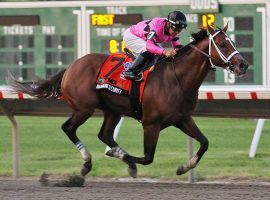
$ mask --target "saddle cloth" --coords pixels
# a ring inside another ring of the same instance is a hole
[[[122,73],[129,64],[130,66],[133,61],[133,59],[122,53],[116,53],[111,55],[110,55],[104,63],[101,68],[96,82],[96,89],[101,90],[101,89],[105,89],[117,94],[125,96],[130,96],[131,92],[132,80],[125,79]],[[143,72],[143,78],[141,82],[140,81],[139,92],[139,101],[142,102],[143,93],[145,85],[149,72],[153,70],[152,68],[148,69]]]

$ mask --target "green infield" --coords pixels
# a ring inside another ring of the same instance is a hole
[[[257,151],[256,157],[252,159],[247,156],[256,125],[256,120],[248,119],[206,118],[194,118],[198,126],[209,140],[209,148],[195,169],[197,180],[205,180],[232,177],[270,179],[270,172],[269,168],[270,164],[270,123],[266,121]],[[20,173],[21,176],[39,176],[44,172],[62,174],[78,174],[83,163],[79,152],[62,131],[60,127],[66,119],[62,117],[16,117],[19,125]],[[170,180],[186,180],[188,175],[176,176],[176,170],[179,165],[187,162],[187,136],[173,126],[162,131],[159,139],[154,162],[147,166],[137,165],[138,169],[138,177],[146,177]],[[116,159],[104,156],[105,146],[97,137],[103,118],[93,117],[78,129],[78,136],[91,153],[93,158],[93,168],[91,172],[88,176],[101,177],[128,177],[127,169],[127,165]],[[129,118],[125,118],[117,141],[128,153],[138,156],[143,156],[143,134],[141,124],[135,120]],[[0,116],[0,176],[12,176],[12,142],[11,125],[6,117]],[[194,141],[194,153],[198,148],[198,143]]]

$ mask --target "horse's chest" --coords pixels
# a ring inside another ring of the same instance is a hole
[[[174,109],[177,110],[191,110],[195,109],[196,105],[197,105],[198,99],[196,98],[184,98],[181,96],[179,97],[171,98],[170,101],[168,105]]]
[[[170,105],[166,110],[165,121],[177,121],[181,119],[187,117],[185,116],[190,116],[194,111],[196,107],[196,101],[180,101],[176,102],[176,101],[171,104]]]
[[[192,115],[197,105],[197,100],[195,99],[186,100],[188,99],[183,99],[177,103],[177,105],[176,106],[174,102],[174,110],[173,110],[175,117],[179,119],[180,118],[181,118]]]

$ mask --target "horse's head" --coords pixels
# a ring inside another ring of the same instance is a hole
[[[226,34],[227,28],[228,28],[228,24],[222,29],[214,30],[214,28],[210,26],[208,26],[208,30],[210,34],[209,37],[209,47],[210,63],[213,65],[222,67],[229,70],[238,76],[245,74],[248,67],[248,63],[236,49],[233,42],[232,41]]]

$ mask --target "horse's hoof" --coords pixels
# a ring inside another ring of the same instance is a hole
[[[130,164],[128,168],[128,172],[131,177],[133,178],[137,178],[137,167],[135,163],[134,164]]]
[[[177,169],[176,174],[177,175],[181,175],[185,173],[186,173],[185,167],[184,166],[181,166]]]
[[[104,154],[111,157],[114,157],[114,152],[113,154],[114,150],[112,149],[109,150]]]
[[[81,170],[81,176],[85,176],[86,175],[91,171],[92,167],[92,163],[90,162],[85,162],[82,167]]]
[[[133,166],[128,168],[128,172],[131,177],[133,178],[137,178],[137,169],[136,165]]]

